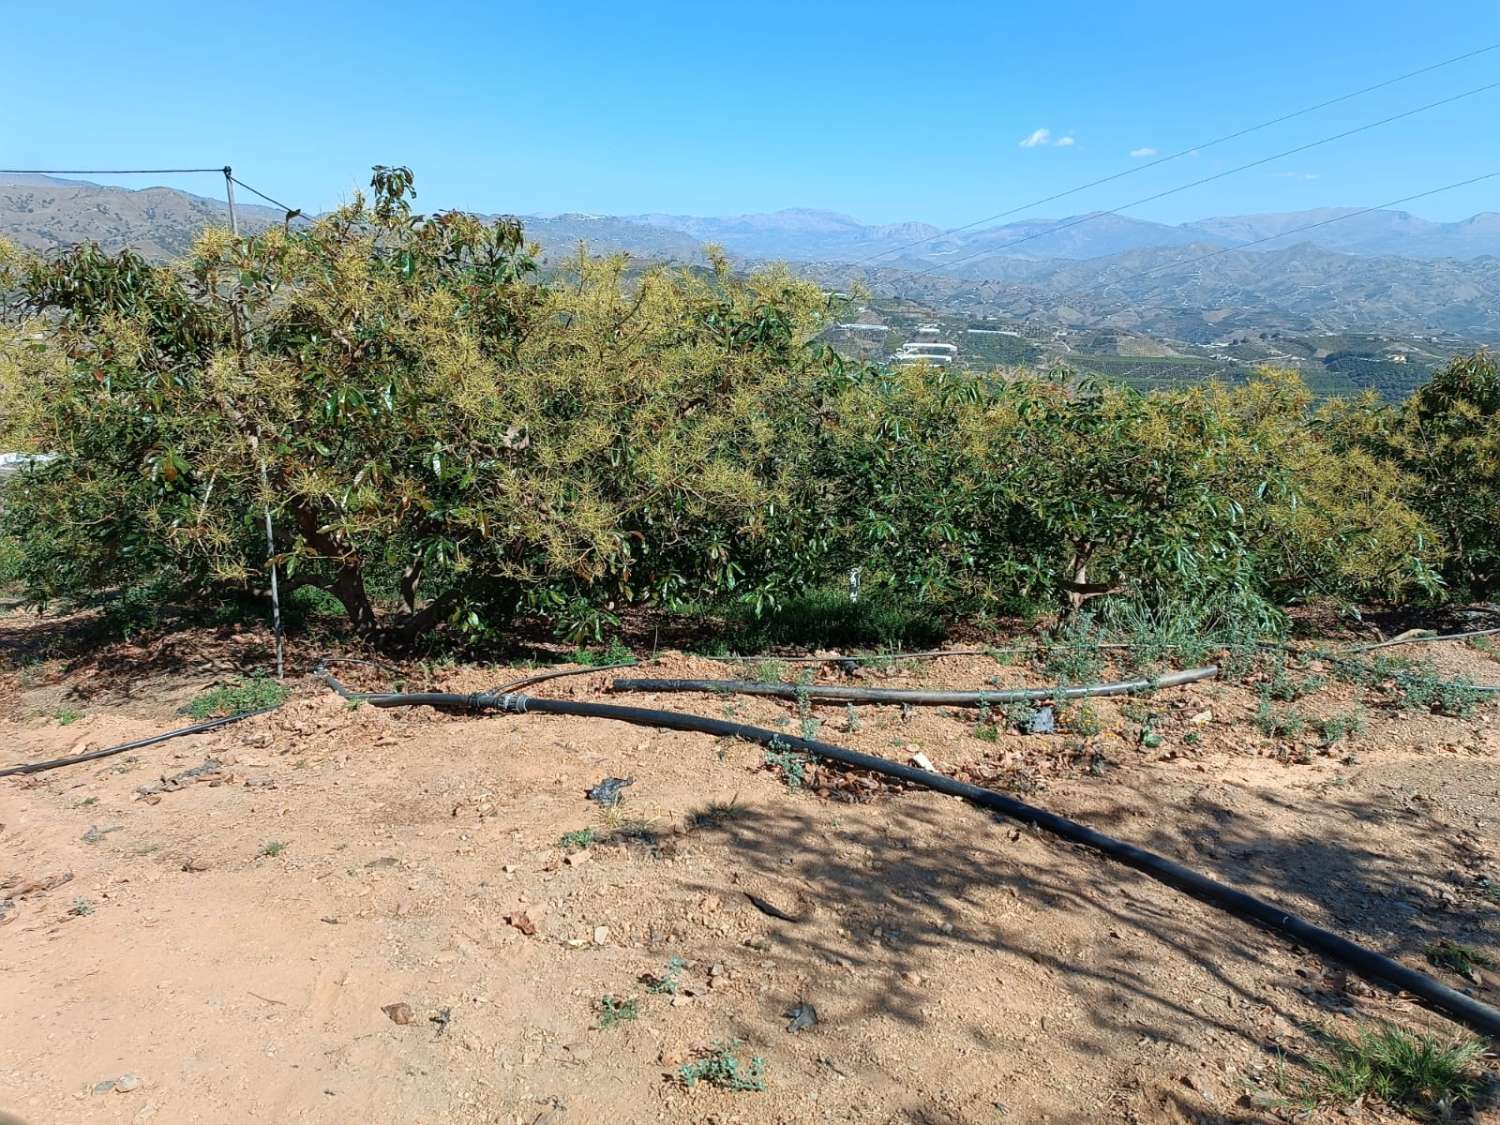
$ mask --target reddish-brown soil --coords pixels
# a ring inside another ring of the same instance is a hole
[[[0,1107],[32,1125],[72,1122],[1057,1122],[1258,1121],[1293,1117],[1318,1027],[1344,1031],[1380,1019],[1449,1036],[1454,1026],[1128,869],[933,792],[878,790],[823,772],[793,792],[752,745],[588,720],[537,715],[480,717],[350,706],[302,673],[313,654],[293,650],[295,696],[278,714],[86,765],[0,782],[0,964]],[[1491,703],[1468,720],[1369,708],[1364,732],[1323,752],[1304,734],[1298,753],[1256,731],[1254,686],[1212,681],[1146,699],[1161,745],[1143,747],[1135,705],[1096,702],[1101,734],[976,738],[972,713],[866,707],[818,706],[821,737],[898,760],[921,750],[940,771],[1011,786],[1029,800],[1183,861],[1497,1003],[1500,991],[1427,966],[1424,949],[1448,939],[1500,956],[1500,735]],[[0,765],[39,759],[169,730],[193,695],[267,659],[260,633],[181,634],[168,641],[47,658],[66,621],[0,617]],[[976,656],[836,677],[879,686],[1044,683],[1039,673]],[[724,1039],[765,1060],[763,1093],[683,1086],[678,1070]],[[663,694],[628,701],[798,730],[795,702]],[[1443,670],[1500,682],[1500,664],[1461,643],[1422,646]],[[477,691],[524,671],[455,666],[425,673],[434,685]],[[745,667],[667,653],[647,675],[740,675]],[[538,695],[606,699],[611,672],[540,684]],[[1333,683],[1298,704],[1311,715],[1348,710],[1368,693]],[[606,775],[633,778],[619,809],[605,814],[583,792]],[[1312,1117],[1379,1121],[1391,1112],[1371,1104],[1312,1110]],[[604,996],[634,1000],[637,1017],[600,1028]],[[817,1026],[793,1034],[785,1013],[801,1001],[816,1006]],[[678,995],[649,990],[674,956],[683,959]],[[589,827],[600,839],[572,854],[559,838]],[[166,788],[158,783],[212,759],[218,768]],[[382,1008],[403,1002],[413,1021],[397,1024]]]

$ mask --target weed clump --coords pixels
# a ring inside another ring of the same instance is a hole
[[[673,955],[668,961],[664,974],[658,978],[653,979],[648,985],[648,991],[654,994],[663,994],[675,996],[679,993],[681,986],[681,975],[686,967],[686,961],[679,955]]]
[[[1428,947],[1425,952],[1426,959],[1436,967],[1447,969],[1472,980],[1478,979],[1478,968],[1495,969],[1500,966],[1494,959],[1481,950],[1455,942],[1444,940]]]
[[[807,754],[792,750],[788,744],[777,737],[764,752],[763,761],[766,766],[780,772],[789,789],[798,790],[805,785],[811,759]]]
[[[559,842],[560,846],[570,851],[576,851],[588,848],[599,838],[596,828],[588,827],[566,833],[560,837]]]
[[[600,1016],[599,1028],[606,1029],[618,1023],[637,1020],[637,1001],[633,998],[619,999],[606,994],[597,1002]]]
[[[1263,694],[1259,702],[1254,722],[1261,734],[1269,738],[1294,738],[1302,733],[1306,725],[1306,721],[1300,710],[1294,707],[1278,708],[1273,706],[1268,695]]]
[[[1430,660],[1415,661],[1378,655],[1371,661],[1340,659],[1335,664],[1339,676],[1347,682],[1382,692],[1392,705],[1404,710],[1424,710],[1459,718],[1468,718],[1487,695],[1465,675],[1448,679],[1440,675]]]
[[[1482,1043],[1472,1040],[1453,1042],[1387,1025],[1376,1029],[1364,1028],[1353,1039],[1325,1032],[1320,1036],[1331,1057],[1314,1063],[1316,1078],[1309,1092],[1313,1097],[1348,1104],[1368,1097],[1418,1117],[1450,1116],[1457,1105],[1471,1101],[1478,1091],[1478,1078],[1473,1065],[1485,1052]]]
[[[752,1057],[747,1065],[735,1053],[742,1044],[737,1040],[726,1040],[715,1044],[710,1054],[679,1067],[678,1076],[684,1087],[691,1089],[700,1081],[734,1092],[762,1092],[767,1088],[764,1079],[765,1062],[761,1056]]]

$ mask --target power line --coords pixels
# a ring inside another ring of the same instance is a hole
[[[0,169],[0,174],[27,175],[143,175],[210,173],[223,174],[226,170],[224,166],[209,168],[125,169]]]
[[[1245,250],[1264,243],[1418,200],[1426,197],[1500,177],[1500,169],[1492,172],[1346,213],[1341,215],[1296,227],[1247,242],[1219,249],[1185,260],[1170,262],[1109,281],[1101,287],[1106,290],[1137,279],[1175,268],[1190,266],[1211,258],[1235,251]]]
[[[1141,198],[1112,209],[1088,214],[1005,243],[1002,249],[1007,249],[1151,202],[1290,156],[1368,131],[1500,87],[1500,82],[1494,82],[1310,142]],[[913,281],[996,252],[989,247],[914,274],[908,280]]]
[[[285,212],[289,218],[294,217],[300,217],[310,222],[314,221],[300,208],[293,208],[260,191],[231,174],[230,179],[239,186]]]
[[[1477,56],[1500,49],[1500,43],[1494,43],[1312,105],[1307,106],[1202,143],[1197,144],[1080,185],[944,231],[937,234],[892,247],[847,264],[852,267],[916,246],[927,244],[957,233],[1121,179],[1260,131]]]

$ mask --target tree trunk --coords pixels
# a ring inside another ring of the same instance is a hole
[[[362,636],[369,637],[378,630],[378,620],[365,588],[362,565],[351,552],[346,551],[335,535],[324,529],[320,524],[317,512],[304,504],[298,503],[290,506],[295,516],[299,531],[308,544],[338,566],[330,590],[340,601],[357,632]]]
[[[362,636],[371,636],[378,630],[378,622],[373,607],[369,600],[363,580],[362,568],[355,564],[344,564],[338,569],[331,592],[339,599],[356,631]]]

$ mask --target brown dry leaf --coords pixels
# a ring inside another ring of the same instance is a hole
[[[414,1013],[410,1005],[403,1001],[383,1006],[382,1011],[389,1017],[391,1021],[399,1025],[408,1025],[414,1022]]]
[[[527,936],[533,936],[537,933],[535,925],[525,913],[513,913],[504,917],[507,923]]]

